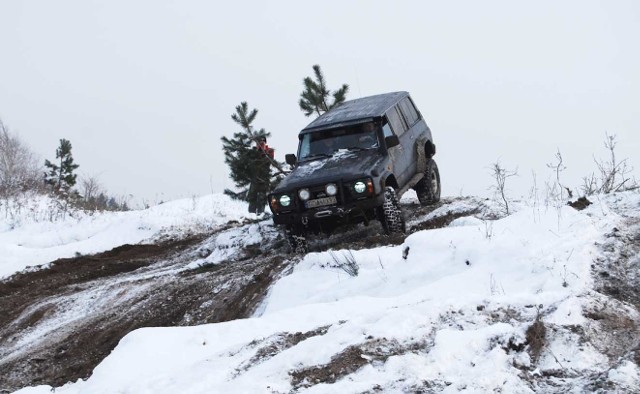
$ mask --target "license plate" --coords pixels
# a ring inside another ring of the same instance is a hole
[[[318,198],[320,199],[310,200],[306,202],[306,207],[308,208],[312,208],[329,205],[336,204],[337,200],[335,196],[330,196],[332,197]]]

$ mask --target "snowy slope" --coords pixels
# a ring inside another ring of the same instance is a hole
[[[274,284],[258,315],[250,319],[193,327],[139,329],[127,335],[87,381],[79,381],[55,390],[59,393],[224,393],[285,393],[295,391],[312,393],[425,392],[587,392],[587,376],[604,376],[620,392],[640,391],[640,371],[635,363],[622,358],[613,366],[601,350],[579,336],[576,327],[586,327],[585,311],[600,301],[591,274],[592,264],[602,253],[597,244],[623,219],[610,206],[625,210],[626,217],[639,217],[640,195],[624,194],[598,201],[580,213],[569,207],[520,206],[515,215],[489,222],[470,217],[458,219],[445,229],[419,231],[409,236],[402,245],[355,251],[335,251],[307,254],[286,277]],[[525,344],[538,317],[547,329],[546,342],[539,355]],[[348,275],[341,265],[351,255],[359,268],[357,276]],[[19,393],[49,393],[50,386],[23,389]],[[630,317],[638,321],[637,311],[627,310]],[[545,386],[535,380],[543,375]]]
[[[66,214],[62,217],[56,203],[48,197],[40,197],[29,200],[18,209],[13,209],[10,213],[5,209],[1,209],[0,224],[0,278],[6,277],[27,267],[48,263],[57,259],[76,255],[102,252],[124,244],[136,244],[164,233],[192,231],[219,226],[231,220],[241,220],[245,218],[256,218],[255,214],[249,214],[245,203],[235,201],[222,194],[215,194],[202,197],[189,198],[161,204],[145,210],[122,212],[105,212],[92,215],[77,211]]]

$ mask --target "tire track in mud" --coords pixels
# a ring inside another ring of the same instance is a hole
[[[260,253],[249,260],[237,261],[186,271],[183,266],[199,258],[198,248],[206,239],[203,235],[176,241],[167,241],[153,245],[127,245],[96,255],[57,260],[47,269],[17,274],[0,283],[0,390],[12,391],[26,386],[42,384],[57,386],[89,376],[94,367],[106,357],[126,334],[140,327],[193,325],[225,321],[250,316],[274,279],[286,265],[284,257],[273,253]]]
[[[226,231],[238,231],[252,224],[231,225],[210,234],[202,234],[175,240],[168,239],[149,245],[125,245],[100,254],[57,260],[44,269],[16,274],[0,283],[0,394],[4,390],[12,391],[27,386],[46,384],[56,387],[91,375],[92,371],[115,347],[124,336],[133,330],[144,327],[186,326],[227,321],[251,316],[262,301],[272,283],[295,263],[297,259],[290,259],[283,237],[264,237],[260,244],[242,245],[225,262],[186,269],[187,264],[202,260],[204,251],[210,253],[216,237]],[[381,245],[402,243],[404,238],[379,236],[380,229],[374,225],[369,227],[360,226],[325,239],[315,238],[313,249],[344,248],[362,249]],[[414,222],[413,230],[444,227],[457,217],[475,214],[476,210],[443,213],[435,217],[429,217],[430,212],[448,204],[444,202],[431,207],[423,207],[413,204],[403,204],[407,218]]]

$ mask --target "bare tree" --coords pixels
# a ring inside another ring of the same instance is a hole
[[[5,196],[12,195],[20,191],[36,188],[41,184],[40,179],[41,168],[35,155],[18,137],[10,133],[8,128],[0,119],[0,195]]]
[[[83,176],[80,181],[81,193],[84,200],[87,201],[94,199],[104,190],[96,175],[90,175],[88,176]]]
[[[517,169],[514,171],[510,171],[502,167],[499,161],[497,161],[491,165],[492,174],[496,183],[491,188],[502,200],[506,214],[508,215],[510,214],[509,205],[506,195],[506,180],[511,177],[517,176]]]
[[[95,211],[103,208],[99,206],[98,199],[98,195],[106,193],[102,185],[99,180],[97,175],[85,175],[80,177],[80,193],[83,199],[79,202],[81,207],[88,210]]]
[[[597,192],[599,187],[598,185],[598,181],[594,173],[593,172],[588,176],[582,177],[583,183],[581,187],[582,193],[584,196],[591,195]]]
[[[565,197],[564,196],[564,190],[567,190],[568,198],[572,198],[573,196],[571,189],[563,185],[560,180],[560,176],[563,171],[567,168],[564,164],[562,156],[558,148],[555,155],[556,161],[555,163],[548,163],[547,167],[551,169],[555,172],[556,178],[556,183],[558,190],[557,192],[561,201],[564,201]]]
[[[626,158],[620,161],[617,161],[615,149],[617,144],[616,136],[606,133],[606,138],[604,144],[609,153],[609,160],[600,160],[594,159],[600,173],[600,186],[597,192],[606,193],[638,189],[638,184],[630,175],[634,169],[628,163]]]

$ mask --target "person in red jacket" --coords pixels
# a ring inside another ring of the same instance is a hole
[[[257,143],[257,149],[261,150],[263,152],[268,156],[273,159],[274,158],[275,150],[267,145],[267,141],[266,137],[260,137],[260,138]]]
[[[248,192],[249,212],[259,214],[263,213],[267,202],[267,194],[269,190],[271,175],[270,167],[274,157],[275,150],[267,145],[266,137],[260,137],[257,141],[255,146],[256,152],[256,158],[253,164],[254,168],[252,181]]]

